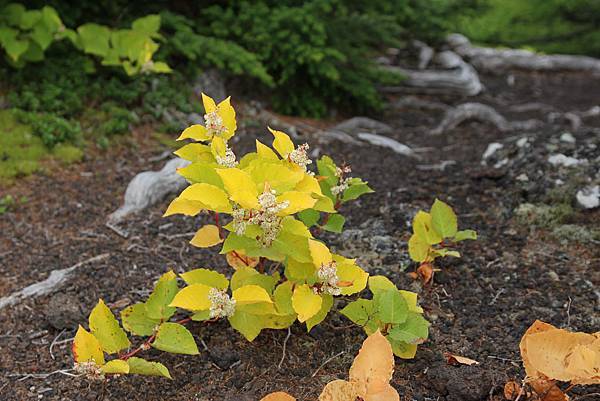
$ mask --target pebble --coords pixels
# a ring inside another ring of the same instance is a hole
[[[562,154],[553,154],[548,158],[548,162],[553,165],[556,166],[562,166],[569,167],[578,165],[584,163],[584,161]]]
[[[504,147],[504,145],[500,143],[495,142],[488,144],[488,145],[482,156],[482,159],[485,160],[492,156],[493,154]]]
[[[599,184],[594,186],[589,186],[584,188],[580,190],[576,193],[576,198],[579,205],[586,209],[592,209],[600,206],[600,188]]]
[[[569,132],[563,132],[560,137],[560,141],[567,143],[575,143],[576,141],[575,137]]]

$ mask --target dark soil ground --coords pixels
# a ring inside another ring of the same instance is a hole
[[[426,133],[440,121],[442,113],[406,109],[389,110],[381,119],[395,128],[394,138],[420,150],[421,161],[400,156],[385,148],[337,143],[317,147],[315,137],[305,136],[311,147],[352,164],[354,175],[367,179],[376,192],[345,209],[347,234],[329,237],[332,245],[347,256],[355,257],[373,274],[386,274],[401,288],[416,290],[431,326],[430,339],[420,347],[414,360],[397,360],[393,381],[403,400],[501,400],[505,381],[524,377],[518,346],[522,334],[535,319],[589,333],[600,329],[600,252],[598,243],[560,242],[548,229],[516,223],[513,210],[523,202],[542,202],[550,184],[542,180],[525,189],[514,177],[523,171],[510,171],[517,163],[498,169],[481,165],[481,156],[488,143],[514,140],[487,124],[466,123],[445,136],[431,136]],[[345,377],[365,335],[338,313],[331,313],[325,322],[307,334],[304,326],[294,325],[282,368],[278,368],[287,331],[265,331],[250,344],[224,322],[189,326],[199,342],[207,347],[199,356],[171,356],[151,350],[143,356],[165,363],[175,380],[128,376],[98,384],[56,373],[45,377],[31,376],[73,367],[69,339],[100,297],[117,311],[143,298],[159,275],[169,268],[179,272],[199,267],[212,267],[228,274],[227,267],[214,251],[194,249],[187,243],[204,218],[161,217],[169,200],[131,218],[122,226],[130,235],[125,239],[104,226],[107,215],[119,206],[128,181],[140,170],[161,168],[163,161],[150,161],[163,151],[150,138],[149,128],[135,132],[128,146],[122,145],[106,153],[89,155],[82,164],[48,176],[36,176],[0,190],[0,195],[26,196],[30,201],[0,216],[0,297],[47,277],[51,270],[67,267],[102,253],[111,255],[103,261],[82,267],[62,291],[0,310],[0,400],[257,400],[271,391],[284,390],[301,400],[315,400],[326,382]],[[442,261],[433,285],[423,287],[406,275],[414,268],[407,256],[408,224],[417,208],[428,208],[436,196],[450,203],[458,213],[460,227],[477,229],[481,239],[461,245],[462,258]],[[512,119],[543,118],[537,113],[509,114],[508,106],[530,102],[544,102],[561,111],[583,110],[600,103],[600,80],[577,74],[517,74],[513,88],[500,76],[484,78],[488,91],[474,100],[493,105]],[[529,133],[534,147],[523,155],[530,170],[549,168],[543,152],[537,151],[567,128],[551,126]],[[600,211],[579,211],[573,200],[574,211],[566,221],[590,229],[600,229]],[[267,142],[264,132],[249,128],[238,133],[237,154],[249,149],[257,135]],[[476,366],[449,366],[442,353],[447,351],[480,361]],[[586,400],[600,399],[598,387],[574,389],[573,398],[587,395]],[[572,132],[578,142],[598,141],[597,135],[584,128]],[[416,168],[454,159],[444,171]],[[598,117],[584,121],[589,126],[600,127]],[[450,105],[473,99],[445,99]],[[600,148],[590,148],[596,159]],[[335,307],[344,307],[341,298]]]

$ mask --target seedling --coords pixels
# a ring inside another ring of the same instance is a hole
[[[228,98],[217,105],[210,97],[203,95],[206,125],[194,125],[184,130],[178,140],[194,140],[174,153],[192,163],[177,171],[191,183],[169,206],[164,215],[180,214],[194,216],[205,210],[213,215],[214,223],[202,226],[190,241],[192,245],[202,248],[218,247],[234,271],[230,279],[218,272],[203,268],[191,270],[180,275],[187,286],[179,289],[176,274],[170,271],[161,277],[147,301],[130,306],[120,313],[123,329],[102,301],[93,310],[89,320],[90,333],[80,326],[73,347],[77,369],[91,377],[101,377],[108,374],[135,373],[170,377],[168,370],[161,363],[144,361],[137,356],[142,351],[153,348],[172,353],[195,354],[199,352],[192,334],[184,325],[192,321],[209,323],[223,318],[248,340],[253,341],[263,329],[287,329],[297,320],[309,330],[324,320],[334,305],[334,297],[357,294],[366,288],[369,275],[351,259],[332,253],[325,243],[314,237],[323,230],[341,232],[345,220],[338,210],[343,204],[372,191],[366,182],[349,176],[349,166],[339,167],[326,155],[316,162],[318,174],[311,171],[307,144],[296,146],[286,133],[269,129],[274,138],[272,148],[256,140],[256,150],[239,159],[229,145],[237,127],[234,110]],[[374,299],[354,301],[372,305],[364,324],[349,312],[350,305],[341,312],[363,326],[369,335],[382,329],[397,355],[412,359],[418,343],[427,338],[427,325],[416,302],[417,294],[399,290],[384,277],[378,276],[369,280]],[[126,332],[146,339],[132,349]],[[117,356],[107,363],[104,358],[104,353]],[[178,309],[187,315],[173,320]]]
[[[435,259],[447,256],[456,257],[460,257],[460,253],[452,248],[456,243],[465,240],[473,240],[477,239],[477,233],[473,230],[468,229],[459,231],[458,228],[457,216],[449,205],[437,199],[436,199],[429,212],[421,211],[417,212],[413,220],[412,225],[413,233],[408,242],[409,250],[409,254],[412,260],[421,263],[413,277],[419,277],[426,283],[432,280],[435,271],[434,264]]]

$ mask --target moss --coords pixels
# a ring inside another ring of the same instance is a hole
[[[523,203],[515,211],[515,216],[518,222],[523,225],[534,226],[540,228],[552,228],[564,223],[573,215],[574,211],[572,207],[568,204],[563,203],[554,205],[539,204]]]
[[[553,229],[552,234],[563,244],[567,244],[571,242],[574,242],[582,244],[592,243],[600,240],[600,230],[589,229],[583,226],[571,224],[567,224],[558,226]]]
[[[71,145],[59,144],[53,148],[52,153],[55,158],[64,165],[68,165],[77,162],[81,161],[83,157],[83,151],[76,147]]]
[[[181,147],[181,143],[174,140],[172,135],[170,135],[163,133],[158,132],[154,132],[152,135],[153,138],[161,144],[171,149],[175,150]]]

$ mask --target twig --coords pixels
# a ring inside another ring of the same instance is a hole
[[[123,238],[127,239],[129,237],[129,233],[123,229],[120,228],[116,225],[111,223],[111,222],[107,222],[106,221],[105,226],[110,229]]]
[[[23,376],[17,381],[22,381],[29,378],[33,378],[46,379],[46,378],[56,374],[61,374],[72,377],[78,377],[82,375],[76,374],[69,373],[75,369],[61,369],[46,373],[26,373],[22,374],[18,373],[6,375],[9,377],[14,377]]]
[[[490,301],[488,305],[494,305],[500,295],[505,291],[502,287],[495,295],[491,301]]]
[[[572,300],[570,296],[568,298],[567,312],[566,310],[567,316],[567,323],[566,325],[569,329],[570,325],[571,318],[570,314],[570,310],[572,302]]]
[[[287,335],[284,340],[283,344],[282,355],[281,359],[278,365],[278,369],[281,369],[281,367],[284,361],[286,354],[286,349],[287,343],[291,335],[291,327],[288,327],[288,331]]]
[[[328,363],[334,359],[340,356],[346,352],[344,351],[342,351],[329,358],[320,365],[317,369],[317,370],[310,376],[314,378],[321,369]]]
[[[518,359],[512,359],[506,358],[490,355],[486,357],[487,358],[499,360],[505,362],[519,362],[522,360]]]
[[[55,360],[55,358],[52,351],[53,347],[56,343],[56,342],[65,331],[67,329],[63,329],[54,339],[51,343],[49,347],[49,352],[52,359]]]

